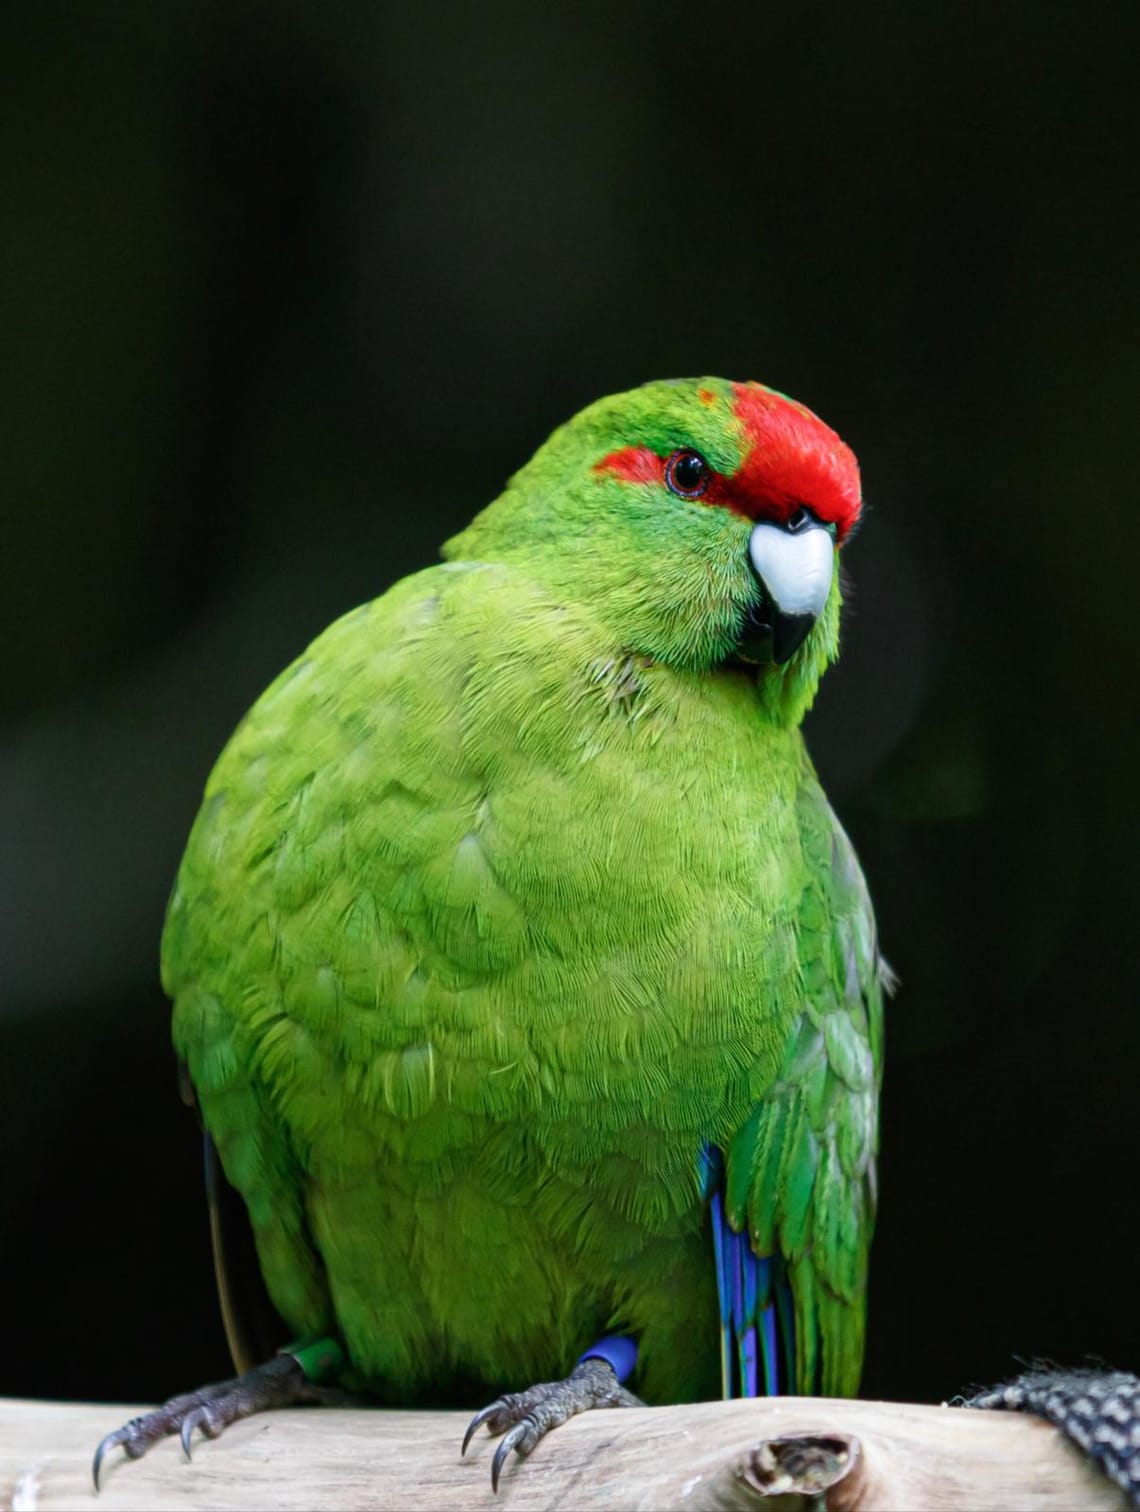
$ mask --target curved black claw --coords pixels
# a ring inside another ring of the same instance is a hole
[[[497,1402],[482,1409],[474,1415],[469,1424],[465,1433],[461,1448],[461,1456],[465,1456],[469,1444],[478,1427],[491,1418],[499,1408],[499,1403]]]
[[[128,1458],[138,1458],[146,1449],[134,1448],[131,1439],[131,1431],[135,1424],[141,1423],[141,1419],[134,1419],[121,1428],[105,1435],[98,1445],[93,1458],[92,1471],[94,1486],[97,1493],[100,1488],[100,1474],[103,1461],[108,1451],[124,1444]]]
[[[525,1456],[542,1435],[536,1420],[529,1416],[509,1430],[498,1445],[492,1461],[491,1474],[493,1492],[497,1493],[503,1465],[513,1450],[518,1450],[520,1456]],[[524,1441],[532,1439],[529,1443]]]
[[[207,1437],[217,1437],[216,1433],[210,1432],[206,1410],[202,1405],[188,1413],[182,1422],[180,1430],[180,1441],[187,1462],[192,1460],[191,1448],[193,1435],[196,1428],[200,1426]]]
[[[485,1423],[491,1435],[505,1434],[496,1449],[491,1466],[492,1489],[497,1492],[503,1468],[512,1451],[525,1458],[549,1431],[580,1412],[602,1407],[644,1406],[639,1399],[620,1385],[610,1363],[599,1358],[589,1358],[577,1366],[567,1379],[535,1386],[524,1392],[504,1395],[475,1414],[468,1425],[460,1452],[464,1455],[476,1430]]]

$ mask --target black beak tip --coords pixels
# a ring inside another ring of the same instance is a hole
[[[765,604],[750,606],[743,620],[732,659],[749,665],[763,665],[773,661],[773,630],[772,615]]]
[[[778,612],[774,617],[772,637],[772,659],[779,665],[786,663],[800,647],[816,622],[816,616],[809,613],[789,614]]]
[[[745,617],[733,656],[733,660],[754,665],[774,664],[784,665],[800,647],[817,620],[811,613],[785,614],[762,603],[750,609]]]

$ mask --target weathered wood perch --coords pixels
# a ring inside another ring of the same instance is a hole
[[[529,1512],[533,1509],[794,1509],[977,1509],[1066,1512],[1127,1507],[1121,1492],[1079,1457],[1056,1429],[1033,1417],[892,1403],[790,1398],[591,1413],[573,1420],[543,1442],[529,1460],[509,1463],[497,1497],[490,1490],[489,1461],[494,1441],[480,1435],[461,1461],[458,1451],[468,1414],[316,1409],[275,1412],[232,1426],[218,1443],[199,1441],[189,1466],[175,1440],[158,1445],[140,1463],[109,1462],[101,1496],[92,1492],[89,1465],[96,1442],[140,1408],[0,1401],[0,1509],[7,1512],[48,1512],[69,1507],[121,1512],[131,1509],[399,1509],[403,1511],[494,1508],[499,1512]]]

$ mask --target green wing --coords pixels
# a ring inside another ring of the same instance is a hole
[[[798,917],[798,948],[804,1008],[788,1039],[776,1082],[729,1145],[723,1208],[731,1229],[748,1234],[754,1256],[774,1259],[774,1292],[789,1286],[794,1328],[785,1317],[785,1349],[794,1341],[795,1388],[800,1394],[851,1395],[857,1390],[862,1363],[868,1254],[875,1212],[878,1099],[882,1053],[882,998],[890,975],[879,955],[872,905],[855,853],[809,767],[796,797],[805,881]]]

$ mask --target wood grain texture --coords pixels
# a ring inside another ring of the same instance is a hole
[[[1124,1508],[1124,1495],[1080,1458],[1053,1427],[1025,1416],[893,1403],[788,1398],[598,1412],[574,1419],[541,1444],[530,1460],[509,1463],[497,1498],[490,1489],[489,1463],[494,1441],[480,1435],[462,1460],[458,1451],[467,1414],[354,1410],[279,1411],[235,1425],[217,1442],[198,1441],[190,1466],[173,1440],[157,1445],[142,1462],[109,1461],[101,1496],[91,1490],[91,1457],[99,1439],[140,1408],[0,1400],[0,1508],[5,1512],[49,1512],[70,1507],[120,1512],[162,1509],[338,1508],[447,1512],[451,1509],[666,1509],[795,1508],[810,1504],[793,1489],[824,1491],[831,1511],[978,1508],[1061,1512]]]

